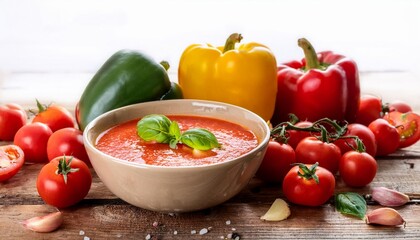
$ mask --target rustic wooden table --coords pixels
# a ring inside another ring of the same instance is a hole
[[[80,203],[70,208],[62,210],[64,217],[64,223],[58,230],[47,234],[35,233],[24,228],[20,223],[29,218],[46,214],[55,210],[53,207],[46,205],[38,195],[35,184],[38,172],[42,166],[38,164],[26,164],[18,174],[8,181],[0,184],[0,221],[1,239],[293,239],[420,239],[420,205],[414,203],[397,208],[407,222],[406,227],[386,227],[366,225],[362,220],[342,215],[330,203],[314,208],[291,205],[292,214],[287,220],[279,222],[265,222],[260,219],[275,199],[283,197],[280,186],[264,184],[257,179],[253,179],[243,191],[230,200],[218,206],[205,210],[191,213],[173,214],[154,212],[135,207],[124,202],[111,193],[94,173],[93,184],[87,197]],[[0,104],[11,101],[20,103],[26,107],[34,107],[35,97],[45,101],[52,101],[65,105],[72,109],[91,74],[59,74],[54,76],[46,74],[23,74],[0,75]],[[396,189],[407,194],[414,200],[420,200],[420,142],[416,145],[398,152],[390,156],[378,159],[379,171],[373,182],[369,186],[357,189],[349,188],[338,178],[336,193],[350,191],[366,194],[371,192],[372,187],[383,186]],[[420,100],[417,93],[418,87],[398,91],[405,88],[399,84],[418,84],[419,79],[410,75],[398,74],[365,74],[362,79],[362,92],[381,94],[387,100],[403,99],[409,101],[414,107],[416,112],[420,112]],[[369,205],[367,209],[372,210],[380,206]]]

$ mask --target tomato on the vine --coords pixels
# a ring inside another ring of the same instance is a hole
[[[86,197],[90,189],[92,181],[92,178],[89,167],[82,161],[76,158],[69,156],[62,156],[54,159],[48,163],[41,169],[36,182],[37,189],[40,196],[47,204],[60,208],[65,208],[73,205],[79,202]]]
[[[47,144],[47,154],[50,161],[56,157],[63,156],[63,155],[70,156],[70,155],[83,161],[90,166],[90,161],[85,148],[83,140],[83,135],[81,131],[75,128],[62,128],[53,133],[50,137]]]
[[[367,126],[373,121],[381,117],[382,111],[382,100],[378,97],[371,95],[365,95],[361,97],[360,102],[359,108],[356,117],[356,123],[359,123],[364,125]]]
[[[328,170],[322,167],[318,166],[318,164],[310,165],[300,164],[295,166],[288,172],[283,181],[282,188],[284,194],[289,201],[296,204],[307,206],[319,206],[327,202],[334,193],[335,185],[335,179],[333,174]]]
[[[27,115],[24,109],[20,105],[12,103],[10,103],[0,107],[0,140],[7,141],[12,141],[17,131],[26,124],[27,120]]]
[[[288,141],[287,143],[294,149],[296,149],[297,146],[301,140],[307,137],[311,136],[311,132],[307,131],[293,130],[288,130]],[[312,122],[306,121],[301,121],[295,124],[295,127],[304,128],[312,126]]]
[[[420,138],[420,116],[413,112],[402,113],[397,111],[393,111],[385,115],[383,118],[387,121],[392,125],[396,127],[400,137],[399,140],[399,144],[398,148],[403,148],[408,147],[416,143]]]
[[[285,176],[289,170],[293,167],[292,164],[295,163],[295,153],[293,149],[290,145],[277,142],[278,141],[271,140],[268,144],[267,150],[264,157],[262,162],[256,174],[258,178],[266,182],[282,182]]]
[[[15,145],[3,145],[5,146],[0,146],[0,182],[6,181],[12,177],[17,174],[22,167],[24,163],[24,153],[21,148]]]
[[[368,125],[369,129],[374,133],[377,144],[377,151],[376,156],[384,156],[393,153],[398,149],[400,142],[400,135],[395,127],[391,125],[388,121],[380,117]]]
[[[318,162],[321,167],[325,168],[334,174],[338,171],[339,165],[339,161],[341,157],[341,152],[338,146],[333,143],[324,142],[316,137],[308,137],[300,141],[295,150],[296,156],[296,162],[300,163],[309,164],[314,164]]]
[[[367,185],[372,182],[377,172],[377,163],[373,156],[365,152],[360,152],[352,150],[347,152],[341,157],[339,167],[339,172],[340,176],[346,185],[352,187],[362,187]]]
[[[47,143],[49,138],[52,134],[51,129],[45,124],[37,122],[38,123],[34,123],[28,124],[19,129],[14,138],[14,144],[20,147],[23,151],[25,155],[25,160],[28,162],[37,163],[46,162],[48,161],[47,154]]]
[[[366,126],[362,124],[356,123],[351,123],[353,124],[348,124],[347,128],[347,132],[345,133],[344,137],[353,136],[357,136],[361,140],[365,147],[365,151],[372,156],[376,156],[377,146],[375,136],[371,130]],[[349,151],[356,149],[357,147],[356,141],[352,138],[341,138],[334,142],[340,149],[342,155]]]
[[[411,106],[407,103],[403,101],[394,101],[392,102],[387,104],[388,111],[391,112],[395,111],[403,113],[411,112],[413,111]]]
[[[49,126],[52,131],[54,132],[62,128],[70,127],[74,127],[75,125],[75,121],[69,110],[61,106],[57,105],[45,106],[38,102],[37,100],[38,112],[33,119],[32,122],[40,122],[45,124]]]

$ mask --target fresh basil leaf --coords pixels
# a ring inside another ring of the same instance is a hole
[[[351,192],[346,192],[348,193],[341,193],[336,195],[335,200],[335,205],[337,210],[343,214],[346,214],[358,217],[358,218],[363,219],[366,213],[367,209],[367,205],[365,199],[359,194]]]
[[[190,129],[184,132],[181,136],[180,141],[184,144],[192,148],[199,150],[211,150],[209,149],[220,147],[220,145],[217,140],[217,139],[214,134],[209,131],[205,129],[196,128],[194,129]]]
[[[179,140],[180,136],[181,138],[181,133],[178,123],[176,121],[172,121],[170,126],[169,129],[169,133],[175,138],[177,139],[175,140]]]
[[[171,120],[166,117],[167,116],[155,114],[151,114],[144,117],[138,121],[137,126],[137,133],[139,137],[146,141],[155,141],[159,143],[167,143],[173,138],[170,132]]]

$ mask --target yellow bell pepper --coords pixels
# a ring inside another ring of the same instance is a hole
[[[178,73],[178,80],[183,92],[185,98],[211,100],[229,103],[243,107],[261,116],[264,120],[269,121],[273,114],[275,106],[277,90],[277,67],[276,58],[269,48],[259,43],[253,42],[242,44],[236,47],[236,43],[240,42],[242,38],[241,34],[234,33],[228,38],[224,47],[215,47],[209,44],[195,44],[191,45],[184,50],[180,59]]]

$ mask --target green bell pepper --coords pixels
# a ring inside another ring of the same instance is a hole
[[[124,50],[120,50],[111,56],[98,71],[93,77],[86,87],[76,107],[75,115],[79,128],[83,131],[87,124],[100,115],[111,110],[128,105],[143,102],[159,100],[182,98],[182,91],[178,84],[170,81],[166,69],[161,65],[148,56],[138,51]]]

